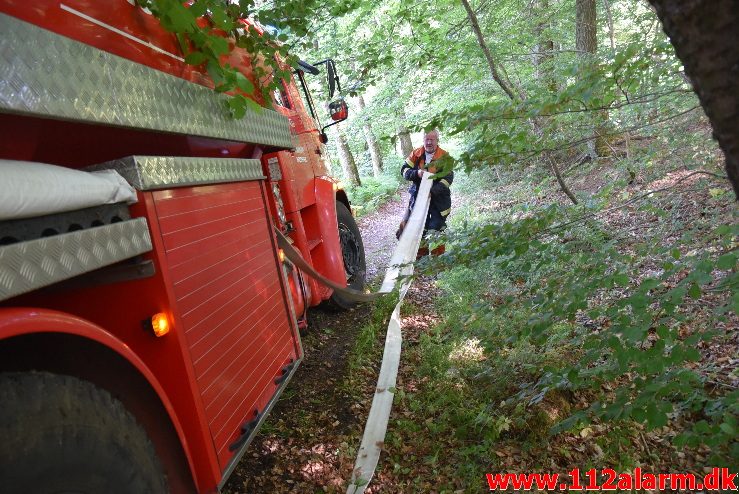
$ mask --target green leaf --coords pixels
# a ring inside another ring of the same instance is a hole
[[[719,226],[715,229],[714,234],[718,236],[723,236],[728,235],[731,233],[731,229],[729,225],[724,224]]]
[[[699,299],[701,296],[701,290],[698,284],[694,283],[689,287],[688,294],[691,298],[695,299]]]
[[[677,260],[680,259],[681,255],[681,253],[679,249],[678,248],[674,248],[671,250],[671,254],[673,258]]]
[[[193,51],[188,54],[185,58],[185,62],[190,65],[197,66],[205,62],[209,58],[201,52]]]
[[[737,259],[735,253],[728,253],[719,257],[716,263],[716,268],[723,270],[728,270],[733,268],[736,264]]]
[[[216,57],[220,57],[229,53],[229,47],[227,39],[219,36],[212,35],[208,37],[206,44],[210,49]]]
[[[667,416],[665,412],[661,409],[654,403],[649,403],[646,408],[646,418],[648,426],[653,429],[665,426],[667,423]]]
[[[630,281],[630,279],[628,275],[623,273],[620,273],[613,276],[614,283],[618,286],[628,286]]]
[[[211,5],[211,18],[215,26],[220,29],[227,31],[232,28],[232,23],[225,10],[222,6],[218,5]]]
[[[641,310],[647,307],[649,303],[649,299],[645,296],[640,294],[635,294],[628,299],[631,306],[636,310]]]
[[[733,437],[735,437],[737,434],[735,427],[730,424],[726,422],[719,424],[719,428],[725,433]]]
[[[232,97],[227,100],[227,104],[231,114],[232,118],[237,119],[243,118],[246,112],[246,103],[247,99],[241,95],[237,95]]]
[[[166,7],[162,14],[162,25],[168,30],[172,32],[187,32],[191,31],[196,27],[195,18],[188,8],[176,2],[172,3],[168,2]]]
[[[252,94],[254,90],[254,86],[252,82],[247,78],[241,72],[237,71],[236,74],[236,86],[246,94]]]
[[[707,421],[703,420],[699,420],[693,427],[693,430],[697,433],[702,434],[706,434],[711,432],[711,429]]]
[[[247,109],[252,112],[257,114],[261,114],[263,112],[264,108],[254,101],[248,98],[245,98],[245,101]]]
[[[208,7],[206,3],[202,1],[192,3],[189,7],[190,11],[193,16],[197,18],[202,16],[206,14]]]
[[[216,91],[222,91],[222,87],[225,85],[226,81],[224,70],[216,61],[210,59],[208,60],[207,69],[208,73],[212,79],[216,88]]]
[[[521,244],[517,244],[514,248],[515,252],[517,255],[521,255],[528,251],[529,247],[529,245],[525,243],[519,243]]]

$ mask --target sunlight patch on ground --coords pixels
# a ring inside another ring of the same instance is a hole
[[[448,356],[449,360],[458,364],[462,364],[482,361],[485,360],[484,349],[481,345],[479,338],[468,338],[456,344]]]
[[[273,453],[282,448],[282,445],[279,440],[266,440],[263,444],[263,450],[266,452]]]
[[[650,183],[647,190],[656,190],[675,186],[679,181],[694,172],[693,170],[679,170],[674,172],[665,174],[667,175]],[[687,180],[680,185],[684,187],[692,184],[701,178],[701,176],[697,175],[688,180]]]

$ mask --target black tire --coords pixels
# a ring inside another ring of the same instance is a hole
[[[360,231],[349,209],[342,203],[337,200],[336,205],[339,236],[347,279],[347,287],[360,291],[364,289],[366,273],[366,264],[365,253]],[[357,302],[347,299],[335,291],[330,298],[330,307],[336,310],[346,310],[354,306]]]
[[[79,494],[117,494],[146,493],[157,494],[169,492],[161,465],[145,432],[121,403],[105,391],[88,382],[73,377],[40,372],[0,373],[0,491],[7,494]]]

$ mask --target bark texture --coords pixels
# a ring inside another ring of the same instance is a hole
[[[344,177],[352,184],[356,186],[361,185],[357,166],[348,144],[346,137],[338,128],[336,132],[337,136],[337,149]]]
[[[409,130],[403,125],[398,127],[397,132],[400,148],[401,157],[405,158],[411,154],[413,150],[412,142]]]
[[[383,165],[381,151],[379,144],[376,139],[368,119],[363,116],[363,128],[367,145],[370,153],[373,170],[373,175],[378,178],[382,173],[383,169]],[[357,96],[357,100],[360,111],[365,110],[365,103],[362,95]]]
[[[396,130],[397,138],[397,145],[396,150],[399,150],[402,159],[410,155],[413,150],[413,146],[410,132],[407,127],[407,117],[404,109],[401,108],[397,110],[397,120],[399,123]]]
[[[712,125],[715,137],[726,158],[725,167],[738,199],[739,197],[739,0],[649,0],[654,7],[675,49],[677,55],[683,63],[686,72]]]
[[[540,85],[545,87],[552,92],[557,92],[557,85],[552,72],[551,60],[554,47],[554,43],[550,35],[550,21],[548,17],[551,15],[549,3],[549,0],[537,0],[533,5],[537,16],[537,20],[534,27],[534,36],[537,41],[532,58],[535,69],[536,77]]]
[[[597,32],[597,17],[596,0],[576,0],[576,47],[586,64],[594,67],[597,62],[596,56],[598,51]],[[606,137],[608,133],[607,123],[609,118],[607,110],[592,112],[594,139],[588,141],[588,153],[593,159],[599,156],[606,156],[610,154],[610,149]]]
[[[595,54],[597,50],[596,11],[596,7],[595,0],[576,0],[576,50],[590,54]]]

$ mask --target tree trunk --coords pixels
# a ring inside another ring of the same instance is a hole
[[[596,5],[595,0],[576,0],[576,49],[590,57],[597,52],[596,10]]]
[[[349,181],[353,185],[360,186],[361,184],[357,167],[344,133],[337,128],[336,132],[337,138],[337,149],[343,173],[344,178]]]
[[[494,80],[512,101],[516,99],[510,84],[504,81],[499,72],[495,61],[490,50],[485,41],[478,23],[477,16],[467,0],[460,0],[466,10],[469,21],[476,36],[479,44],[485,56],[492,76]]]
[[[413,147],[411,138],[409,130],[403,125],[400,125],[397,130],[397,134],[400,146],[401,157],[404,158],[408,157],[413,151]]]
[[[597,44],[597,31],[596,0],[576,0],[576,49],[584,60],[585,65],[593,68],[596,62]],[[594,159],[598,156],[606,156],[610,154],[610,149],[606,140],[608,133],[607,129],[608,113],[604,110],[594,112],[593,138],[587,142],[589,156]]]
[[[382,174],[383,168],[381,149],[375,137],[368,119],[363,117],[364,118],[363,127],[366,141],[371,157],[373,169],[373,176],[378,177]],[[365,110],[365,103],[362,95],[358,95],[357,100],[360,111]]]
[[[606,16],[608,26],[609,38],[611,50],[615,52],[615,34],[613,18],[610,5],[610,0],[603,0],[603,5]]]
[[[654,7],[689,77],[714,130],[713,134],[726,157],[725,168],[739,200],[739,113],[739,18],[739,10],[736,0],[649,0]]]
[[[534,35],[537,42],[532,59],[535,69],[536,78],[540,85],[545,87],[552,92],[556,92],[558,88],[554,79],[550,62],[554,48],[554,43],[550,36],[549,28],[550,24],[547,16],[551,15],[549,4],[549,0],[538,0],[534,6],[537,16],[537,20],[534,29]]]
[[[401,158],[406,158],[413,152],[413,146],[410,133],[406,125],[407,121],[404,109],[400,108],[397,112],[397,119],[399,123],[396,131],[397,133],[397,137]]]

